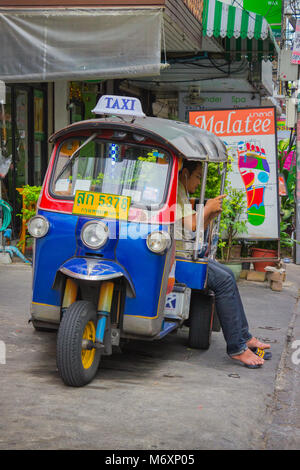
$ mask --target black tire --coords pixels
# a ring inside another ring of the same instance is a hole
[[[213,304],[213,296],[203,294],[199,292],[193,291],[192,295],[190,307],[189,324],[189,347],[196,349],[203,349],[205,350],[209,348],[211,341],[211,337],[213,321],[213,315],[214,311]]]
[[[60,376],[65,384],[74,387],[80,387],[89,383],[96,375],[99,365],[101,353],[97,348],[90,351],[86,350],[82,350],[82,341],[84,333],[90,330],[96,330],[97,322],[96,310],[93,304],[88,301],[76,301],[71,306],[66,309],[59,327],[57,339],[57,365]],[[87,361],[85,356],[86,354],[89,360]]]

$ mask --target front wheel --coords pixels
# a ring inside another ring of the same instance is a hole
[[[83,349],[83,340],[89,340],[95,343],[96,334],[97,318],[95,306],[90,301],[76,301],[68,307],[64,314],[58,331],[57,344],[57,365],[59,373],[64,383],[69,386],[80,387],[86,385],[93,379],[97,372],[100,360],[100,350],[96,349]]]

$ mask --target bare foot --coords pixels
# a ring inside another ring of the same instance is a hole
[[[234,356],[231,356],[232,358],[241,362],[244,364],[252,366],[262,365],[264,364],[264,360],[256,355],[249,349],[248,349],[242,353],[242,354]]]
[[[266,349],[270,349],[270,344],[261,342],[257,339],[257,338],[253,337],[246,343],[249,348],[255,348]]]

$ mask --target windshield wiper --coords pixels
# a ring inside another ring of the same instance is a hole
[[[56,184],[58,180],[73,161],[78,155],[78,154],[83,147],[84,147],[93,140],[94,140],[97,135],[97,133],[94,133],[80,146],[76,149],[70,157],[70,158],[59,173],[54,183],[55,184]]]

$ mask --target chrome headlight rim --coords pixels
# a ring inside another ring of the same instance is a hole
[[[80,235],[80,238],[84,246],[88,248],[93,250],[97,250],[103,247],[107,242],[109,238],[109,231],[108,227],[104,222],[100,221],[91,220],[91,221],[86,222],[82,227]],[[99,226],[104,229],[106,233],[106,237],[100,242],[97,245],[93,245],[88,242],[84,237],[84,233],[87,228],[92,225]]]
[[[152,253],[159,254],[163,254],[170,248],[171,244],[171,238],[169,233],[163,230],[158,230],[160,231],[154,231],[149,233],[147,237],[146,242],[148,248]],[[160,235],[160,240],[159,240],[161,244],[159,248],[157,249],[153,249],[153,244],[151,247],[151,239],[155,237]]]
[[[27,222],[27,229],[29,233],[33,238],[38,239],[42,238],[47,235],[48,232],[50,228],[50,224],[46,217],[38,214],[34,216]],[[32,226],[37,220],[41,220],[43,222],[44,226],[44,228],[42,234],[38,235],[33,231]]]

